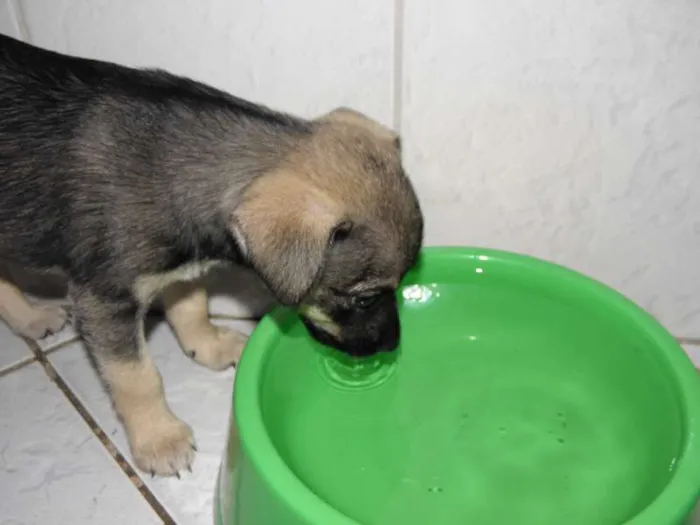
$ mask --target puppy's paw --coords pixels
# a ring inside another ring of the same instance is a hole
[[[223,327],[214,325],[212,330],[199,337],[194,348],[185,349],[185,353],[195,361],[204,366],[214,370],[222,370],[236,364],[240,357],[248,338],[244,335],[236,331]]]
[[[33,307],[28,318],[22,320],[14,327],[18,333],[31,339],[41,339],[51,334],[59,331],[63,328],[67,321],[67,314],[65,309],[61,306],[50,304],[38,304]]]
[[[154,476],[179,476],[179,471],[190,470],[194,459],[196,448],[191,427],[175,417],[171,415],[158,421],[149,421],[148,425],[132,430],[129,437],[133,459],[140,469]]]

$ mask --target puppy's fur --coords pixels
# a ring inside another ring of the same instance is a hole
[[[214,264],[231,263],[252,267],[282,304],[297,306],[311,334],[322,342],[357,356],[396,348],[400,334],[394,293],[402,276],[414,264],[422,239],[423,222],[417,198],[401,167],[398,138],[388,129],[352,110],[339,109],[312,122],[275,112],[201,84],[160,71],[130,69],[112,64],[60,55],[0,35],[0,260],[43,271],[61,271],[69,280],[76,327],[111,394],[116,409],[127,430],[134,458],[140,469],[161,475],[173,475],[192,463],[194,446],[191,428],[174,416],[165,402],[160,376],[146,352],[142,317],[154,299],[162,296],[167,316],[183,348],[195,361],[217,370],[236,363],[246,339],[241,335],[212,325],[208,320],[207,295],[196,280]],[[61,327],[66,317],[58,308],[30,304],[2,272],[0,276],[0,314],[15,331],[32,338]]]

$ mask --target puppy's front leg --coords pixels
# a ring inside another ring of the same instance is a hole
[[[208,307],[208,300],[206,290],[200,284],[188,282],[178,282],[168,287],[163,294],[163,300],[167,319],[173,329],[184,352],[200,364],[215,370],[220,370],[235,364],[239,359],[247,340],[246,336],[238,332],[212,324],[209,318]]]
[[[126,429],[134,461],[139,468],[147,472],[164,476],[177,475],[180,470],[189,469],[193,460],[195,447],[191,428],[172,413],[165,399],[161,377],[147,353],[145,344],[141,306],[131,300],[111,301],[85,290],[81,290],[74,294],[77,329],[96,365],[111,396],[116,410]]]

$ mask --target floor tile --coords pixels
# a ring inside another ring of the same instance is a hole
[[[33,364],[0,378],[0,495],[0,521],[4,524],[66,524],[77,525],[97,523],[101,525],[120,525],[124,523],[151,524],[161,523],[159,518],[108,454],[104,448],[57,387],[51,382],[38,364]]]
[[[69,322],[62,330],[54,334],[51,334],[44,338],[36,341],[36,342],[41,349],[45,351],[51,350],[57,347],[65,344],[69,341],[76,339],[77,335]]]
[[[149,334],[149,350],[163,377],[168,402],[175,413],[194,428],[198,451],[192,473],[183,472],[181,480],[173,478],[152,478],[146,475],[142,476],[146,484],[180,525],[212,525],[212,501],[218,468],[225,443],[231,402],[234,371],[214,372],[197,365],[184,356],[166,323],[160,321]],[[50,354],[49,359],[106,433],[114,442],[126,458],[131,460],[125,435],[97,378],[89,363],[81,346],[77,343]],[[253,322],[237,321],[216,321],[248,333],[255,327]]]
[[[14,334],[4,322],[0,320],[0,372],[24,359],[32,357],[32,353],[26,343]]]
[[[697,368],[700,368],[700,345],[696,345],[684,344],[683,346],[689,356]]]

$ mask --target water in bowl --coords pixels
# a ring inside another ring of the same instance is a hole
[[[420,286],[404,289],[402,314],[403,342],[398,354],[359,364],[341,360],[336,362],[326,351],[309,349],[307,343],[277,351],[269,367],[264,401],[267,425],[277,449],[299,478],[325,501],[362,525],[463,525],[470,522],[481,525],[591,525],[619,525],[641,510],[668,481],[680,440],[676,414],[666,410],[674,393],[668,383],[653,373],[626,374],[629,359],[648,360],[652,371],[654,357],[644,352],[643,334],[638,337],[607,322],[605,312],[585,312],[556,297],[500,286],[481,287],[477,284]],[[431,319],[442,319],[440,332],[431,328]],[[292,373],[299,379],[292,384],[280,378]],[[302,331],[295,336],[306,341]]]

